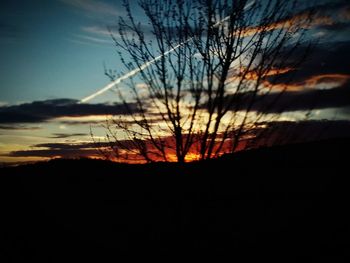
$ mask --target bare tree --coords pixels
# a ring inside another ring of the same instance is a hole
[[[137,104],[137,111],[129,108],[130,114],[112,119],[107,124],[107,139],[118,158],[140,158],[149,162],[158,160],[183,162],[194,158],[201,159],[209,159],[227,152],[233,152],[243,146],[242,142],[254,138],[254,130],[260,129],[259,124],[277,118],[280,114],[266,114],[268,108],[273,106],[287,88],[286,84],[278,84],[278,78],[281,74],[297,68],[303,60],[307,50],[296,55],[296,51],[304,40],[306,30],[311,21],[311,11],[300,10],[297,16],[295,11],[299,6],[297,0],[272,0],[268,1],[226,0],[140,0],[139,4],[145,15],[147,22],[140,23],[133,14],[128,1],[123,2],[128,16],[119,20],[118,34],[112,34],[122,62],[128,71],[139,69],[138,76],[130,79],[123,87],[117,86],[115,90],[120,100],[128,107],[129,103]],[[276,94],[273,100],[262,101],[271,93]],[[113,80],[116,76],[110,71],[105,72]]]

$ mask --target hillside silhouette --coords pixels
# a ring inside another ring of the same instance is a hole
[[[207,254],[218,253],[273,255],[280,253],[286,258],[303,255],[329,257],[339,261],[345,256],[350,222],[347,209],[349,201],[348,178],[348,160],[347,153],[350,148],[350,138],[344,138],[307,143],[264,148],[223,156],[218,159],[181,165],[174,163],[159,163],[140,165],[119,164],[106,161],[85,159],[75,160],[57,160],[13,167],[1,168],[0,184],[2,213],[1,236],[3,243],[1,255],[8,261],[25,262],[31,260],[49,262],[70,257],[79,259],[90,258],[117,257],[122,254],[140,254],[179,253],[186,252]]]

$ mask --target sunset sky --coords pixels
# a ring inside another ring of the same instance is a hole
[[[109,78],[104,75],[104,67],[117,70],[118,74],[127,72],[119,61],[116,50],[107,28],[116,25],[118,16],[125,16],[121,0],[106,0],[102,1],[92,0],[3,0],[0,5],[0,163],[41,160],[56,157],[98,156],[90,134],[90,126],[96,138],[103,138],[105,130],[98,125],[111,115],[126,114],[124,107],[114,104],[119,101],[113,92],[109,91],[86,103],[77,104],[78,101],[109,84]],[[304,126],[318,128],[324,119],[331,120],[333,126],[329,128],[329,137],[350,135],[350,3],[346,0],[318,0],[316,5],[317,17],[310,26],[307,38],[318,40],[318,44],[313,50],[307,61],[295,72],[295,76],[284,99],[287,102],[298,96],[298,102],[291,105],[281,125],[297,120],[314,100],[315,93],[318,99],[311,117]],[[136,1],[131,1],[134,14],[141,22],[144,18],[142,12],[134,5]],[[287,74],[291,73],[282,71],[277,74]]]

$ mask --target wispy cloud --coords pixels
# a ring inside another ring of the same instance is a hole
[[[118,1],[110,3],[106,1],[92,0],[59,0],[69,6],[78,10],[84,13],[88,18],[92,18],[89,25],[84,26],[80,28],[81,33],[73,36],[69,41],[79,44],[112,45],[112,39],[110,36],[111,32],[115,33],[116,26],[115,25],[118,17],[124,16],[125,12],[123,8],[120,8],[120,2],[118,5]]]
[[[77,35],[77,37],[81,38],[81,39],[89,41],[94,43],[105,44],[111,44],[112,42],[112,40],[110,39],[106,39],[89,36],[83,35]]]
[[[102,27],[100,26],[96,26],[97,25],[93,26],[86,26],[82,28],[82,32],[83,31],[87,33],[98,35],[109,36],[111,35],[111,29],[106,26]]]
[[[120,10],[115,6],[109,3],[103,2],[104,1],[90,0],[60,0],[63,2],[68,5],[72,6],[85,12],[89,15],[94,14],[101,15],[114,16],[118,16],[122,14],[121,10]]]
[[[77,34],[70,38],[68,40],[74,43],[81,44],[90,44],[102,46],[111,46],[112,44],[113,43],[111,38],[107,38],[103,36],[92,36],[81,34]]]
[[[109,25],[103,26],[95,25],[82,27],[82,31],[92,34],[108,36],[108,38],[111,34],[115,37],[119,37],[119,26],[115,24],[111,23]],[[139,27],[141,31],[145,37],[150,38],[154,37],[153,30],[151,26],[146,24],[140,24]],[[170,32],[175,35],[178,34],[177,29],[173,27],[167,27],[167,31]],[[123,28],[123,30],[124,34],[129,35],[135,33],[131,30],[127,28]]]

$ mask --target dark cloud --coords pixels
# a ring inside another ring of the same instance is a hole
[[[350,4],[348,0],[332,0],[325,3],[317,4],[313,3],[315,4],[309,9],[318,14],[334,14],[334,12],[343,10],[346,8],[350,7]]]
[[[104,120],[97,120],[99,121],[93,120],[88,120],[78,121],[72,120],[64,121],[60,121],[61,124],[68,125],[73,125],[71,126],[78,125],[106,125],[108,121],[109,123],[111,120],[112,119],[108,119]],[[148,122],[149,124],[154,123],[162,122],[163,120],[160,113],[150,113],[152,112],[148,113],[148,118],[149,116]],[[130,121],[123,120],[123,124],[134,124],[135,122],[134,120],[130,120]]]
[[[35,126],[18,125],[10,124],[12,125],[0,125],[0,129],[5,130],[37,130],[41,129],[41,127]]]
[[[42,144],[37,144],[32,146],[33,150],[26,150],[14,151],[10,152],[7,156],[12,157],[59,157],[66,158],[83,157],[94,156],[98,154],[98,150],[96,148],[96,143],[78,143],[74,144],[64,143],[44,143]],[[37,149],[39,148],[46,148],[44,149]],[[101,145],[106,147],[107,145]]]
[[[306,14],[311,16],[315,23],[311,22],[311,25],[318,26],[332,22],[336,22],[338,14],[342,13],[349,8],[350,8],[350,4],[348,0],[330,0],[330,1],[318,3],[314,1],[309,1],[312,3],[308,7],[296,12],[293,16],[296,17],[301,17]],[[342,15],[342,18],[346,20],[346,16]],[[304,4],[308,5],[309,3],[302,1]]]
[[[92,142],[90,143],[71,143],[73,144],[67,143],[43,143],[34,145],[31,147],[38,148],[48,148],[54,150],[73,150],[91,148],[96,148],[96,144]],[[106,145],[107,147],[107,144]]]
[[[90,149],[94,149],[97,147],[109,147],[112,145],[108,142],[86,142],[82,143],[44,143],[32,145],[31,147],[36,148],[47,148],[53,150],[73,150]],[[125,140],[123,141],[125,144],[130,142],[129,140]]]
[[[102,121],[94,121],[90,120],[84,121],[76,121],[71,120],[67,121],[60,121],[61,124],[68,125],[97,125],[106,124],[106,120]]]
[[[89,134],[83,133],[74,133],[70,134],[62,133],[53,133],[51,137],[48,138],[53,138],[60,139],[72,137],[82,136],[86,136]]]
[[[334,22],[336,23],[325,25],[320,25],[316,27],[319,30],[323,31],[327,31],[330,33],[348,32],[349,32],[350,28],[350,22]]]
[[[258,146],[269,145],[274,145],[284,143],[289,143],[301,141],[308,141],[339,137],[347,137],[350,133],[350,121],[340,120],[329,121],[315,120],[307,121],[293,122],[289,121],[261,123],[267,126],[264,128],[258,128],[253,132],[258,136],[255,142],[256,142]],[[51,158],[55,157],[68,158],[72,158],[98,156],[97,144],[93,143],[44,143],[33,145],[31,150],[14,151],[2,156],[15,157],[42,157]],[[110,147],[109,143],[105,142],[98,145],[101,147]]]
[[[273,129],[277,131],[283,131],[285,135],[290,134],[296,137],[302,138],[323,139],[333,137],[348,137],[350,133],[350,121],[344,120],[305,120],[303,121],[295,122],[287,121],[275,122],[267,123],[269,129]]]
[[[256,143],[261,146],[277,145],[289,143],[295,143],[299,142],[323,140],[333,138],[348,138],[350,133],[350,121],[344,120],[306,120],[304,121],[293,122],[291,121],[280,121],[274,122],[260,123],[267,125],[263,128],[259,128],[254,132],[257,136]]]
[[[350,42],[341,42],[337,43],[328,43],[320,44],[312,48],[306,58],[297,69],[281,74],[267,77],[267,80],[276,84],[280,83],[299,84],[304,82],[314,76],[320,75],[339,74],[350,75]],[[306,47],[300,47],[294,57],[287,61],[279,62],[287,67],[295,63],[295,58],[297,59],[306,52]]]
[[[16,157],[42,157],[51,158],[55,157],[68,158],[91,157],[92,156],[101,156],[98,148],[103,147],[101,148],[106,148],[110,149],[111,144],[107,142],[101,142],[97,143],[91,142],[84,143],[45,143],[33,145],[31,146],[32,150],[25,150],[13,151],[7,154],[1,156]],[[126,139],[123,144],[127,144],[130,142]],[[131,143],[129,147],[132,147]]]
[[[56,100],[36,101],[18,105],[6,106],[0,107],[0,123],[35,123],[42,122],[59,117],[78,117],[96,115],[103,115],[112,114],[114,115],[129,114],[134,112],[136,108],[134,104],[129,104],[127,109],[125,105],[121,104],[107,105],[109,104],[77,104],[78,100],[66,99],[54,99]]]
[[[350,106],[346,107],[343,107],[340,111],[340,113],[347,114],[349,114],[350,116]]]
[[[232,110],[247,110],[252,99],[255,98],[252,106],[249,110],[266,113],[276,113],[307,110],[350,106],[350,80],[342,86],[337,88],[319,90],[315,89],[304,91],[291,91],[271,93],[263,95],[255,95],[251,93],[240,94],[240,96],[234,95],[235,97],[228,96],[226,100],[233,100]]]
[[[95,149],[78,149],[74,150],[68,149],[45,149],[41,150],[32,150],[14,151],[7,155],[7,156],[12,157],[41,157],[52,158],[56,157],[67,158],[72,158],[87,157],[96,156],[99,152]]]

